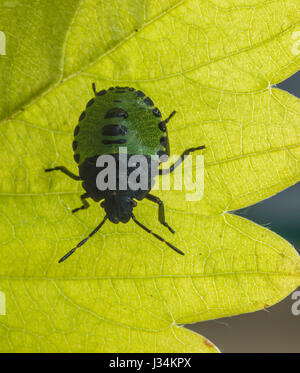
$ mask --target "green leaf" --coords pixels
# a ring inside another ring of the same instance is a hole
[[[0,316],[0,351],[87,352],[217,352],[216,348],[206,339],[183,328],[182,324],[253,311],[278,302],[300,284],[300,259],[294,248],[273,232],[227,212],[265,199],[300,180],[299,99],[272,87],[299,69],[298,33],[299,29],[299,1],[292,0],[270,2],[255,0],[233,1],[117,0],[113,2],[94,0],[37,1],[24,0],[0,2],[0,26],[7,39],[7,55],[0,57],[1,176],[0,195],[1,210],[0,219],[1,244],[0,291],[5,294],[6,315]],[[129,85],[142,90],[153,99],[166,118],[175,108],[177,112],[168,125],[172,154],[180,154],[187,148],[205,144],[204,197],[199,201],[186,201],[186,191],[155,191],[165,203],[168,223],[177,231],[173,236],[156,221],[157,209],[149,202],[141,201],[136,209],[138,219],[186,252],[183,258],[132,223],[115,225],[108,223],[85,246],[61,265],[57,260],[91,231],[104,215],[96,203],[86,211],[71,215],[71,209],[80,205],[81,185],[62,174],[44,174],[44,168],[62,164],[76,172],[71,146],[73,130],[86,103],[93,96],[92,81],[99,90],[114,85]]]

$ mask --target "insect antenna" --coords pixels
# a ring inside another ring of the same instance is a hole
[[[85,243],[87,242],[89,238],[93,236],[103,225],[107,219],[107,216],[105,216],[101,223],[87,236],[89,237],[87,237],[79,243],[78,243],[76,247],[71,250],[59,260],[59,264],[60,263],[67,259],[70,255],[74,253],[76,249],[80,247]]]
[[[153,232],[137,220],[133,214],[131,216],[134,222],[144,230],[149,233],[156,237],[158,239],[163,242],[167,245],[172,249],[178,253],[182,255],[184,255],[184,253],[173,245],[160,236]]]

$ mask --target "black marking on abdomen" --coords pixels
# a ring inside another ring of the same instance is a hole
[[[161,137],[160,140],[160,144],[165,147],[166,147],[168,143],[168,139],[165,135],[164,137]]]
[[[109,110],[108,110],[104,118],[124,118],[124,119],[128,117],[128,113],[124,110],[120,108],[113,108]]]
[[[145,92],[144,94],[143,92],[139,90],[135,92],[135,94],[138,98],[139,96],[140,98],[145,96]]]
[[[84,119],[86,115],[85,111],[83,112],[82,113],[79,118],[79,122],[80,121]]]
[[[91,100],[89,100],[86,106],[86,108],[90,107],[94,102],[94,101],[93,97]]]
[[[78,124],[75,128],[74,133],[74,137],[78,135],[80,128]]]
[[[127,129],[125,126],[118,124],[109,124],[111,125],[107,125],[102,128],[102,135],[105,136],[115,136],[126,135],[127,133]]]
[[[159,123],[158,126],[161,131],[166,132],[167,129],[165,121],[163,121]]]
[[[152,100],[148,97],[144,99],[144,103],[148,106],[154,106],[154,104]]]
[[[76,148],[77,150],[78,142],[74,140],[72,144],[72,147],[75,152]]]
[[[106,92],[106,90],[102,90],[98,92],[97,91],[96,96],[100,96],[105,94]]]
[[[103,141],[102,139],[102,143],[105,145],[116,144],[123,144],[127,142],[127,140],[125,139],[120,139],[110,140],[104,139]]]
[[[158,117],[161,117],[161,114],[158,108],[155,107],[153,110],[153,114]]]

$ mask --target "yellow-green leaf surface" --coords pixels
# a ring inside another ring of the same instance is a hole
[[[299,99],[273,87],[299,69],[299,0],[264,1],[254,0],[201,1],[197,0],[43,0],[0,0],[0,27],[7,39],[6,56],[0,56],[0,141],[1,145],[0,226],[1,236],[0,291],[5,294],[6,315],[0,316],[0,351],[19,352],[216,352],[217,348],[204,338],[179,325],[257,310],[280,301],[300,284],[300,259],[294,248],[273,232],[227,212],[260,201],[299,181],[300,136]],[[93,95],[91,83],[96,82],[98,90],[112,86],[133,86],[150,96],[166,118],[174,108],[177,112],[168,125],[172,154],[181,154],[184,149],[204,144],[204,197],[199,201],[186,201],[186,191],[155,191],[165,201],[167,221],[177,232],[173,236],[156,221],[157,208],[149,202],[141,201],[135,212],[140,221],[169,240],[186,253],[181,257],[132,223],[115,225],[108,222],[85,246],[61,265],[57,260],[91,231],[103,216],[103,210],[96,204],[74,216],[70,211],[80,205],[81,185],[61,174],[45,174],[43,169],[56,165],[64,165],[76,172],[71,146],[73,130],[86,103]]]

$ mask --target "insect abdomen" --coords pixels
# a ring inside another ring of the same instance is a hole
[[[81,115],[79,119],[79,123],[74,132],[75,139],[73,143],[74,157],[77,163],[82,164],[85,159],[98,155],[119,153],[119,147],[127,147],[127,154],[143,154],[149,156],[164,152],[168,153],[168,140],[166,127],[162,125],[162,121],[160,112],[154,105],[151,99],[145,96],[141,91],[137,91],[132,88],[123,88],[118,87],[107,90],[98,92],[95,97],[88,102],[86,109]]]

